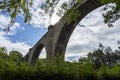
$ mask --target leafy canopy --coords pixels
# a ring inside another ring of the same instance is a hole
[[[21,14],[24,15],[25,17],[24,21],[26,22],[30,20],[31,18],[30,14],[29,9],[32,5],[33,0],[3,0],[1,1],[0,2],[0,9],[4,10],[2,11],[4,12],[8,12],[10,14],[11,18],[11,22],[14,22],[14,18],[15,19],[17,15]],[[24,14],[22,14],[22,13],[23,13]]]
[[[1,0],[0,3],[0,8],[2,11],[2,13],[6,12],[9,13],[10,17],[11,15],[11,23],[14,23],[16,16],[21,15],[21,13],[24,17],[24,22],[29,22],[31,20],[31,16],[30,9],[32,6],[33,0]],[[112,6],[112,10],[110,10],[106,13],[104,15],[103,13],[104,19],[105,17],[104,22],[108,24],[109,27],[112,27],[114,22],[120,18],[120,0],[98,0],[101,1],[102,4],[115,3],[116,5],[117,6]],[[75,14],[76,15],[72,15],[76,12],[77,13],[77,10],[73,9],[71,9],[77,2],[78,3],[79,3],[83,0],[69,0],[61,4],[60,8],[58,10],[57,14],[60,16],[64,15],[64,13],[66,13],[70,8],[70,14],[71,12],[70,16],[75,17],[73,16],[77,17],[79,15]],[[46,0],[46,2],[45,3],[41,5],[41,9],[42,9],[51,16],[52,16],[57,5],[59,4],[60,0]],[[69,22],[71,21],[71,17],[68,21]],[[74,17],[73,20],[75,20]],[[9,25],[12,26],[12,25],[13,24]]]
[[[112,27],[114,22],[120,18],[120,0],[101,0],[101,3],[106,4],[110,3],[114,3],[115,5],[113,7],[113,5],[109,7],[112,7],[112,10],[110,10],[105,14],[103,14],[104,18],[104,22],[108,24],[109,27]]]

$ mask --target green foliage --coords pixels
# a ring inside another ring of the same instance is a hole
[[[22,61],[23,56],[20,52],[16,51],[12,51],[10,52],[9,53],[10,59],[16,62],[18,62]]]
[[[107,11],[104,15],[103,13],[104,18],[104,22],[108,24],[109,27],[112,27],[113,25],[113,23],[116,23],[114,22],[120,18],[120,0],[101,0],[101,3],[106,4],[111,3],[115,3],[115,6],[111,5],[112,6],[106,6],[105,10],[106,9],[108,8],[106,7],[112,7],[112,9]]]
[[[31,18],[29,11],[29,7],[31,7],[33,0],[28,0],[30,1],[26,0],[3,0],[1,1],[0,2],[0,9],[1,9],[9,13],[12,19],[11,20],[12,24],[13,23],[17,15],[22,14],[23,13],[24,17],[25,15],[24,22],[25,22],[29,21]]]
[[[119,80],[120,78],[120,64],[116,64],[114,67],[110,68],[106,66],[103,65],[98,71],[97,69],[97,72],[98,80]]]
[[[0,60],[1,58],[4,59],[8,59],[9,57],[7,53],[7,49],[4,47],[0,47]]]
[[[4,47],[0,47],[0,53],[5,53],[6,55],[7,51],[5,47]]]
[[[17,15],[21,15],[21,13],[24,17],[24,22],[29,22],[31,20],[31,16],[30,9],[32,6],[33,0],[3,0],[1,1],[0,2],[0,9],[1,9],[5,12],[9,13],[9,14],[11,17],[11,22],[9,26],[12,26],[14,22]],[[58,8],[58,12],[56,13],[60,16],[62,16],[66,13],[70,13],[66,15],[68,16],[67,19],[68,23],[71,23],[72,21],[76,21],[77,17],[80,16],[78,10],[75,9],[77,8],[74,8],[75,3],[76,4],[80,4],[82,0],[70,0],[66,1],[60,5],[60,8]],[[109,9],[104,15],[103,13],[104,18],[104,22],[108,24],[109,27],[112,27],[116,20],[118,20],[120,17],[120,0],[100,0],[102,4],[114,3],[117,5],[115,6],[109,6],[112,7],[110,11]],[[46,13],[50,15],[50,18],[56,9],[56,5],[57,6],[60,0],[46,0],[46,1],[43,5],[42,3],[41,10],[42,8],[45,12]],[[9,32],[9,27],[6,29],[4,30],[6,31],[8,30]],[[108,6],[107,5],[105,9],[107,9]],[[74,9],[72,9],[73,7]]]
[[[109,66],[110,67],[114,66],[115,62],[116,64],[117,62],[120,58],[120,54],[119,56],[120,51],[119,50],[111,51],[113,50],[109,47],[105,47],[101,44],[100,44],[98,49],[94,50],[93,52],[89,52],[87,56],[88,56],[88,58],[91,63],[92,65],[93,63],[94,68],[98,69],[100,67],[103,65]]]
[[[119,79],[120,75],[119,77],[120,65],[118,68],[118,65],[113,68],[109,69],[108,67],[104,66],[97,70],[95,70],[92,64],[88,63],[84,64],[80,64],[76,62],[72,63],[66,62],[62,72],[57,72],[55,67],[51,67],[51,70],[48,70],[47,65],[42,66],[40,63],[40,65],[38,64],[34,66],[30,65],[28,65],[25,63],[21,63],[21,65],[17,65],[13,62],[11,61],[10,60],[7,64],[6,61],[0,60],[1,63],[1,61],[5,64],[0,64],[0,76],[1,80],[16,80],[14,79],[19,80],[89,80],[87,79],[92,80],[114,80]],[[41,59],[40,62],[42,61]],[[40,66],[42,67],[39,67]],[[110,79],[111,78],[113,79]]]
[[[48,13],[50,17],[51,17],[54,12],[54,9],[59,2],[59,0],[46,0],[46,3],[44,4],[42,4],[41,9],[42,9],[46,12],[44,13]]]
[[[91,57],[87,57],[79,58],[81,59],[77,62],[64,62],[62,68],[58,68],[59,61],[57,61],[50,66],[47,64],[45,59],[38,59],[35,65],[31,65],[21,61],[22,56],[20,52],[16,51],[11,51],[9,55],[7,55],[8,57],[9,58],[3,57],[2,58],[0,54],[0,80],[89,80],[119,80],[120,78],[120,65],[119,63],[115,63],[114,66],[110,67],[106,65],[102,64],[103,65],[96,69],[89,59]],[[103,52],[98,50],[98,51],[99,56],[104,55],[99,53],[99,52]],[[17,61],[15,60],[20,60],[19,64],[15,62]],[[5,54],[7,53],[3,53],[1,54]],[[4,52],[3,48],[2,51]],[[109,50],[106,51],[109,52]],[[102,45],[100,46],[103,47]],[[105,48],[101,48],[103,49]],[[96,55],[95,53],[94,55]],[[61,70],[58,70],[59,69]]]
[[[72,8],[69,12],[68,11],[66,15],[67,19],[66,19],[68,24],[69,24],[73,21],[76,21],[80,15],[79,11],[73,8],[73,10]],[[69,13],[69,14],[68,15],[68,13]]]
[[[116,64],[115,66],[107,71],[108,73],[107,74],[112,77],[115,78],[120,78],[119,74],[120,76],[120,64]]]
[[[115,3],[116,5],[117,6],[110,5],[112,6],[107,6],[104,8],[105,10],[109,8],[107,7],[112,7],[110,11],[109,9],[104,15],[103,13],[104,18],[104,22],[108,24],[109,27],[112,27],[113,25],[113,23],[116,23],[114,22],[120,18],[120,13],[119,15],[120,11],[120,0],[100,0],[102,4]],[[73,9],[72,9],[75,4],[78,3],[80,4],[82,0],[69,0],[61,4],[60,8],[58,8],[58,12],[56,13],[60,16],[62,16],[66,13],[70,13],[66,15],[69,17],[67,19],[68,23],[72,23],[71,22],[76,20],[79,15],[78,16],[79,12],[76,12],[79,10]],[[45,6],[42,8],[46,11],[44,12],[49,12],[50,13],[50,17],[54,12],[54,8],[55,10],[56,6],[59,2],[59,0],[53,0],[49,1],[51,0],[46,0],[46,3],[42,6]]]

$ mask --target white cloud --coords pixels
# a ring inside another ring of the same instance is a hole
[[[10,17],[4,15],[0,15],[0,20],[1,18],[0,25],[0,30],[1,28],[0,35],[0,47],[6,47],[8,51],[8,52],[14,49],[15,50],[17,50],[21,52],[21,54],[22,52],[24,56],[26,54],[28,50],[31,46],[30,46],[23,42],[15,42],[9,41],[11,40],[7,37],[5,36],[11,35],[15,35],[18,30],[23,30],[24,28],[20,26],[20,24],[16,22],[14,24],[10,29],[10,31],[11,32],[7,33],[3,31],[1,31],[5,28],[6,28],[10,21]]]
[[[119,22],[120,20],[116,22],[112,28],[108,28],[107,24],[104,24],[104,19],[102,15],[102,14],[106,12],[101,9],[104,7],[100,7],[102,8],[99,8],[93,11],[86,16],[79,24],[81,26],[77,26],[72,35],[69,41],[66,52],[65,56],[65,60],[69,60],[71,59],[76,60],[81,56],[86,56],[88,52],[92,51],[96,48],[98,47],[99,43],[101,43],[106,46],[111,46],[114,50],[117,46],[117,40],[120,40],[120,35],[119,37],[120,32],[120,28],[119,28],[120,23]],[[48,16],[49,15],[45,16],[38,15],[40,9],[39,8],[35,14],[33,15],[36,15],[32,18],[34,18],[33,23],[35,24],[37,23],[39,25],[45,23],[46,25],[50,25],[47,23],[49,20]],[[58,21],[60,17],[56,16],[56,15],[54,12],[52,19],[51,18],[51,23],[54,24]],[[42,51],[41,58],[45,58],[45,49]],[[41,17],[45,17],[47,18],[43,18],[48,21],[43,21]],[[40,27],[42,26],[37,26]],[[57,12],[57,9],[56,10]]]
[[[4,16],[5,15],[0,15],[0,20],[1,18],[0,24],[0,28],[2,28],[2,29],[6,27],[9,23],[10,21],[10,17]]]
[[[0,32],[0,47],[6,47],[9,53],[11,50],[16,50],[21,52],[21,54],[22,52],[24,56],[25,55],[31,46],[30,46],[23,42],[13,42],[8,39],[10,38],[5,37],[4,33],[5,34],[4,32]]]
[[[9,23],[10,25],[10,20],[11,20],[10,16],[0,15],[0,20],[1,18],[0,24],[0,28],[3,30],[8,27]],[[7,35],[14,35],[17,31],[18,30],[24,30],[24,28],[20,26],[21,25],[17,22],[15,22],[12,26],[11,28],[10,26],[10,33],[9,31]]]
[[[30,11],[31,11],[32,17],[31,21],[30,22],[34,27],[39,28],[45,27],[46,28],[50,25],[52,24],[53,26],[60,18],[57,14],[56,16],[57,10],[60,6],[60,4],[61,4],[67,0],[60,0],[59,4],[57,5],[53,14],[51,18],[50,18],[49,14],[46,13],[42,10],[41,10],[40,6],[43,5],[41,4],[46,2],[43,0],[34,0],[33,6],[32,7]],[[41,12],[42,12],[42,13],[41,14]]]
[[[50,21],[48,14],[42,14],[41,12],[45,13],[43,12],[45,11],[41,10],[40,6],[44,3],[44,0],[34,0],[33,3],[33,5],[31,9],[30,8],[31,15],[32,13],[32,18],[30,22],[34,27],[39,28],[44,27],[48,27],[49,23],[49,19]]]
[[[114,27],[110,28],[106,25],[108,24],[104,24],[104,18],[102,16],[103,10],[102,12],[100,7],[99,9],[97,9],[90,13],[78,24],[86,26],[84,27],[77,26],[72,35],[68,44],[66,54],[66,60],[68,60],[68,58],[72,56],[72,57],[75,56],[77,57],[73,59],[77,59],[81,56],[86,56],[88,52],[92,51],[96,48],[98,47],[99,43],[101,43],[106,46],[110,46],[114,49],[117,48],[117,40],[120,40],[120,35],[119,37],[120,31],[120,25],[119,27],[120,23],[119,24],[120,20],[116,21],[116,24],[115,22]]]
[[[42,59],[42,58],[46,58],[46,51],[44,47],[40,54],[39,58]]]

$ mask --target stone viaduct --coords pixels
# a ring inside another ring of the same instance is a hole
[[[34,45],[30,50],[29,48],[29,52],[25,55],[24,60],[31,64],[32,62],[33,64],[36,60],[37,59],[39,58],[40,53],[45,46],[46,52],[46,56],[47,62],[51,62],[50,63],[52,62],[54,57],[57,56],[62,56],[61,59],[62,60],[64,60],[64,57],[66,49],[67,44],[73,31],[79,22],[89,13],[95,9],[103,5],[98,1],[100,0],[82,0],[81,5],[80,3],[76,3],[74,6],[79,12],[81,14],[77,17],[76,21],[73,21],[68,24],[67,20],[66,19],[66,15],[65,17],[66,13],[55,25],[50,25],[48,28],[48,32]]]

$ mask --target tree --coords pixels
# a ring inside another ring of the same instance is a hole
[[[0,47],[0,53],[5,53],[6,54],[7,53],[7,49],[4,47]]]
[[[103,65],[111,67],[114,66],[115,62],[116,64],[119,59],[120,61],[120,55],[119,54],[120,52],[118,50],[112,51],[111,47],[105,47],[101,44],[100,44],[98,49],[94,50],[93,52],[89,52],[87,56],[87,57],[89,60],[92,65],[93,63],[93,66],[97,69],[101,67]]]
[[[1,12],[5,12],[9,13],[9,14],[11,17],[11,23],[14,23],[16,16],[18,16],[18,15],[23,13],[23,14],[25,18],[24,17],[24,22],[29,22],[31,20],[31,16],[30,9],[32,6],[33,0],[4,0],[0,1],[0,9],[4,10]],[[98,0],[101,1],[102,4],[114,3],[117,5],[115,6],[111,6],[112,8],[112,10],[110,10],[105,14],[103,14],[104,18],[105,18],[104,22],[108,24],[109,27],[113,26],[112,24],[117,20],[118,20],[120,16],[119,12],[120,14],[120,0]],[[46,12],[44,13],[49,13],[51,17],[52,13],[53,15],[54,10],[59,3],[60,0],[46,0],[46,2],[41,6],[41,10],[42,9]],[[79,3],[81,3],[82,0],[69,0],[67,1],[62,4],[61,5],[60,9],[58,9],[58,15],[64,15],[64,13],[65,13],[70,9],[76,4]],[[75,10],[73,9],[69,12],[71,13]],[[76,15],[71,15],[74,16]],[[8,29],[9,31],[9,28]]]
[[[29,22],[31,18],[30,12],[30,8],[32,5],[33,0],[1,0],[0,3],[0,9],[2,10],[1,13],[5,14],[9,14],[11,18],[11,20],[9,24],[8,23],[8,28],[4,29],[4,31],[9,31],[11,26],[13,26],[15,19],[18,15],[22,14],[24,17],[24,22]]]
[[[92,65],[97,69],[103,65],[104,63],[104,66],[106,61],[105,60],[105,55],[102,50],[98,48],[98,49],[93,51],[93,52],[88,53],[88,56],[87,54],[89,61],[92,63],[90,64],[94,64]]]
[[[114,3],[115,5],[114,7],[113,5],[109,7],[112,7],[112,10],[107,11],[107,13],[103,14],[104,18],[104,22],[108,24],[109,27],[112,27],[114,22],[120,18],[120,0],[101,0],[101,3],[106,4],[110,3]],[[106,9],[107,9],[107,8],[106,7]]]
[[[83,57],[79,59],[78,62],[82,64],[85,64],[89,63],[89,59],[85,57]]]
[[[9,55],[10,59],[16,62],[18,62],[22,61],[23,55],[19,52],[15,50],[16,51],[13,51],[9,52]]]
[[[4,59],[8,59],[7,49],[4,47],[0,47],[0,58]]]
[[[6,12],[10,13],[11,19],[12,17],[11,22],[14,22],[15,17],[23,12],[25,14],[23,14],[25,17],[25,22],[29,21],[30,19],[29,7],[31,7],[32,3],[33,0],[4,0],[0,1],[0,10],[1,8],[4,12],[8,11]]]

